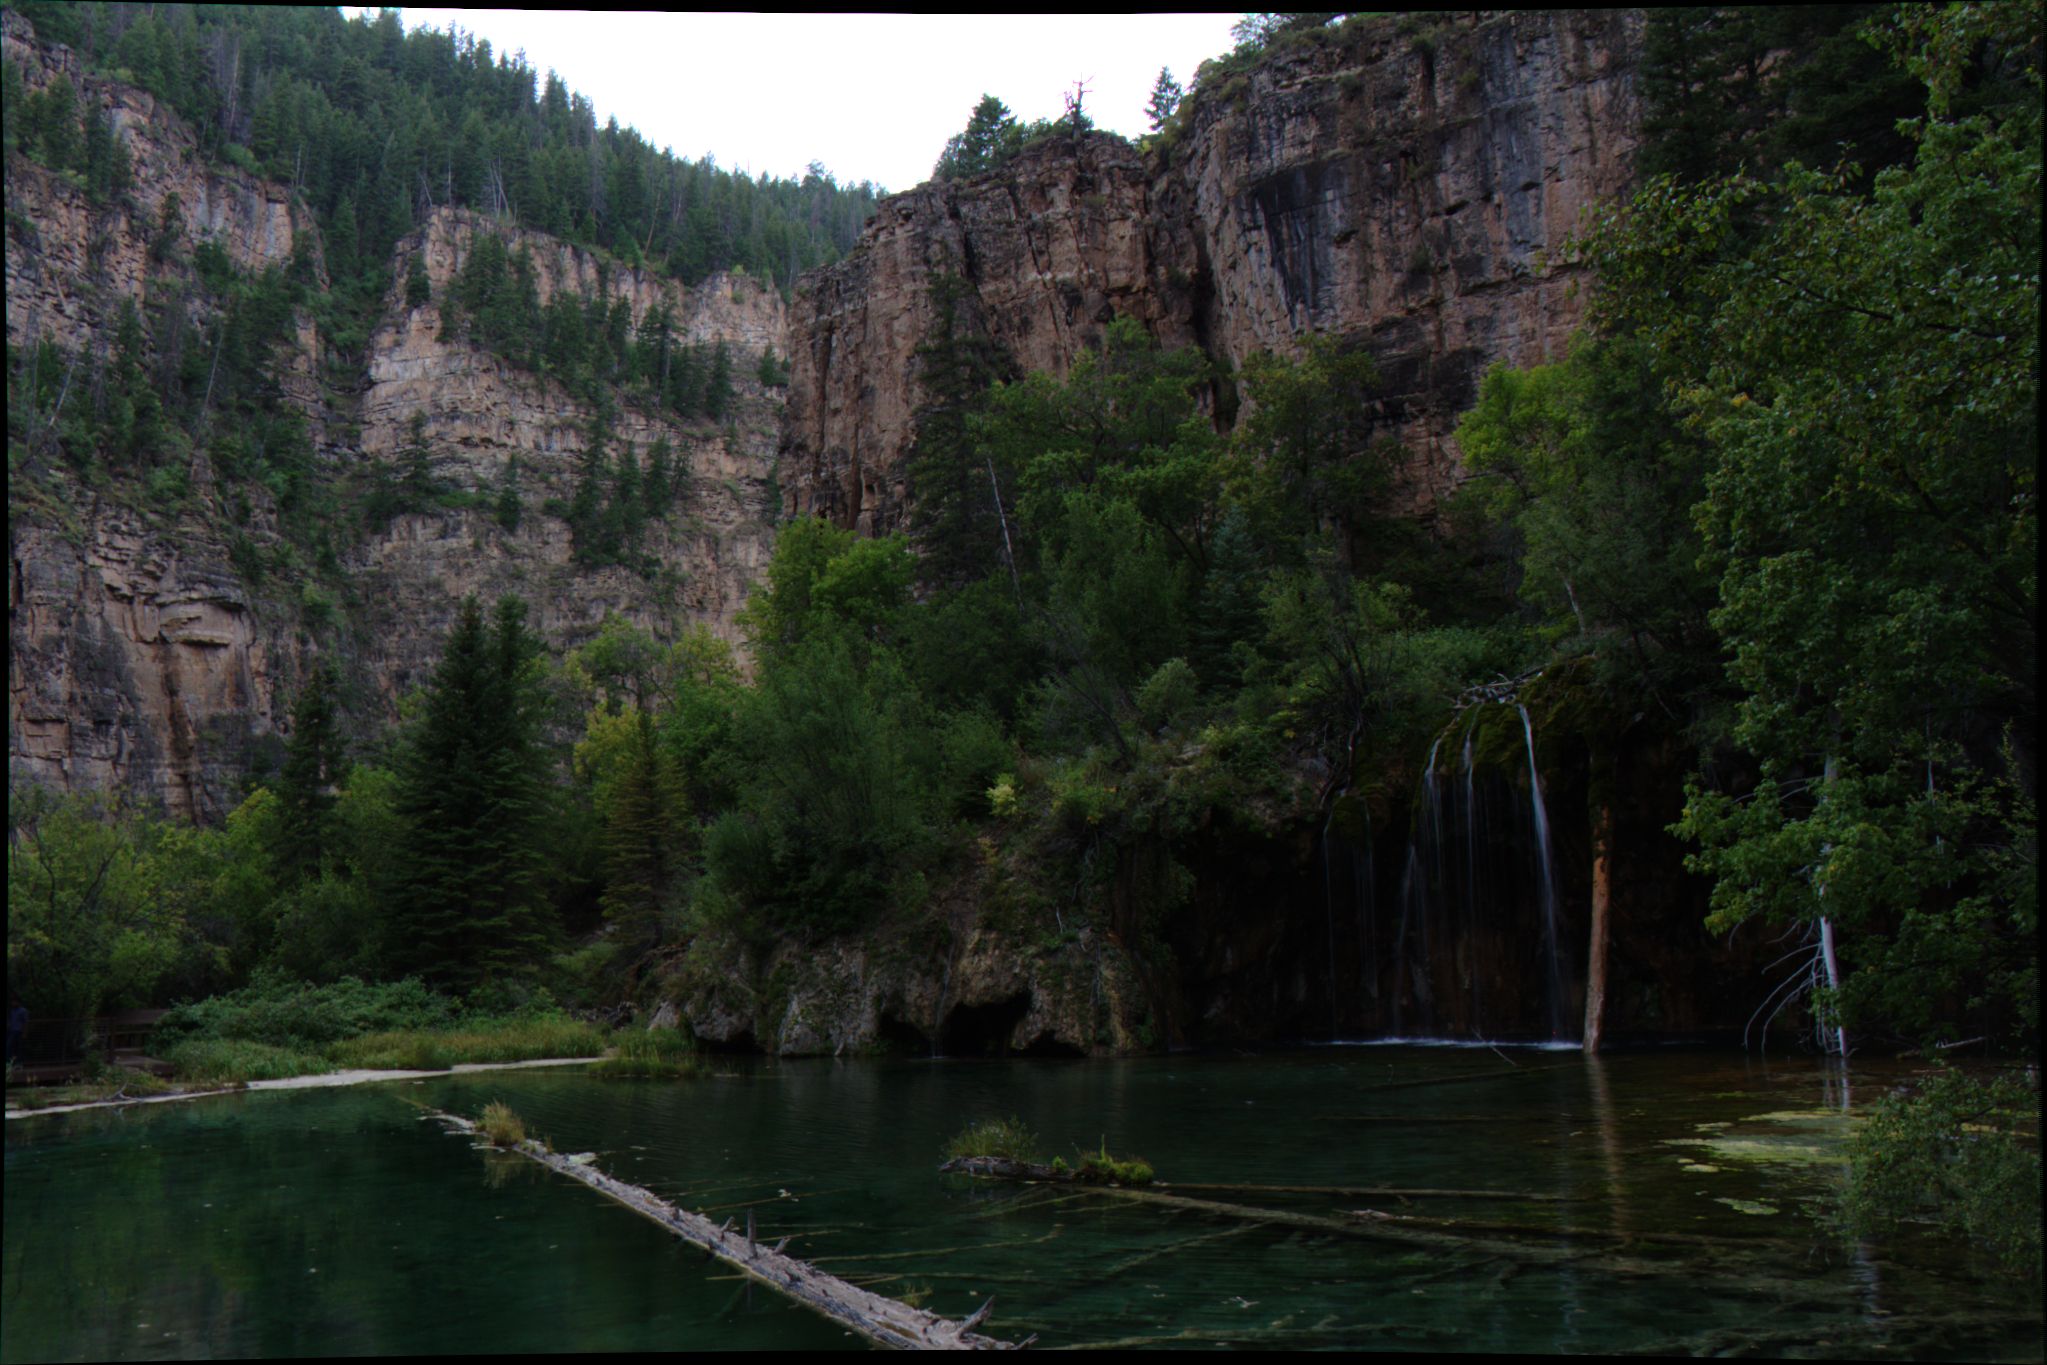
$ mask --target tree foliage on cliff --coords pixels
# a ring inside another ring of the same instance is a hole
[[[1602,278],[1598,337],[1558,367],[1489,377],[1462,432],[1476,468],[1498,479],[1487,501],[1520,535],[1522,588],[1561,645],[1600,653],[1614,691],[1731,703],[1731,728],[1695,730],[1701,764],[1677,830],[1698,843],[1690,865],[1711,881],[1712,925],[1827,926],[1838,944],[1843,980],[1815,1002],[1825,1015],[1879,1039],[1932,1045],[1964,1038],[2029,1049],[2038,1041],[2037,632],[2041,19],[2030,6],[1962,5],[1885,13],[1820,43],[1841,71],[1879,60],[1891,72],[1852,107],[1815,104],[1828,72],[1759,58],[1783,12],[1666,13],[1651,38],[1673,44],[1686,24],[1711,33],[1686,52],[1651,47],[1651,154],[1668,167],[1594,233],[1587,254]],[[2010,1094],[1956,1076],[1892,1107],[1857,1157],[1853,1212],[1868,1227],[1936,1208],[1950,1224],[2035,1261],[2038,1217],[2038,1165],[2015,1145]],[[1856,144],[1860,166],[1811,143],[1815,126],[1867,118],[1903,79],[1916,88],[1917,115]],[[1997,1197],[1927,1175],[1945,1160],[1970,1162]],[[1601,417],[1616,395],[1633,418]]]
[[[93,69],[119,74],[163,100],[195,126],[202,147],[293,186],[313,208],[328,236],[328,267],[337,280],[376,276],[387,268],[391,245],[434,206],[453,204],[501,217],[696,283],[712,271],[738,267],[787,289],[802,270],[835,259],[851,246],[880,193],[873,185],[841,186],[818,165],[799,179],[753,178],[658,150],[614,119],[600,125],[593,101],[470,33],[402,27],[395,9],[346,20],[336,9],[123,3],[76,5],[30,1],[11,6],[34,21],[40,38],[69,44]],[[42,139],[61,121],[38,117],[30,131]]]
[[[1715,922],[1828,915],[1847,926],[1846,951],[1857,965],[1840,1004],[1916,1033],[2037,1027],[2034,800],[2040,211],[2039,18],[1995,7],[1913,16],[1889,37],[1916,59],[1932,93],[1926,118],[1905,125],[1912,163],[1882,171],[1866,192],[1847,174],[1790,166],[1772,182],[1738,174],[1691,189],[1655,182],[1599,243],[1609,316],[1652,341],[1676,387],[1679,408],[1714,452],[1696,518],[1720,584],[1713,622],[1730,649],[1730,678],[1741,693],[1735,740],[1761,767],[1753,795],[1694,788],[1685,829],[1704,843],[1699,866],[1715,879]],[[2027,98],[1961,116],[1955,100],[1984,60],[2029,71]],[[1736,228],[1753,215],[1760,235]]]

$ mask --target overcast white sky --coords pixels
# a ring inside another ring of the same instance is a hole
[[[427,9],[402,8],[405,28],[456,26],[489,40],[496,52],[524,50],[531,67],[558,72],[568,87],[593,99],[600,124],[613,115],[655,145],[692,159],[713,153],[721,167],[780,177],[798,176],[816,159],[842,183],[870,180],[897,192],[925,180],[949,136],[962,129],[983,91],[997,95],[1023,120],[1060,115],[1063,94],[1078,79],[1088,84],[1085,107],[1097,125],[1134,138],[1150,130],[1143,111],[1161,65],[1187,86],[1200,62],[1230,50],[1229,29],[1241,14],[1048,15],[744,14]]]

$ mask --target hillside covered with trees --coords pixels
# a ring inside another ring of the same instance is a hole
[[[1063,378],[1023,372],[964,309],[961,278],[936,275],[903,534],[867,538],[812,517],[786,522],[743,614],[744,656],[703,630],[667,642],[618,620],[561,658],[547,656],[517,599],[465,602],[434,671],[390,733],[341,735],[322,679],[305,688],[286,756],[219,828],[193,828],[105,797],[11,794],[9,984],[45,1014],[407,976],[496,1005],[653,1006],[752,971],[762,1020],[792,999],[790,945],[949,943],[969,902],[1036,960],[1113,944],[1136,980],[1143,1044],[1202,1042],[1199,945],[1255,919],[1261,880],[1317,887],[1349,915],[1346,962],[1391,939],[1438,754],[1463,747],[1466,773],[1570,812],[1571,889],[1592,905],[1581,956],[1603,964],[1605,870],[1616,857],[1664,858],[1676,912],[1788,946],[1797,963],[1770,978],[1804,1034],[1859,1046],[2029,1056],[2038,1045],[2037,588],[2041,29],[2035,6],[1847,12],[1658,11],[1649,21],[1641,185],[1578,243],[1598,282],[1591,321],[1565,360],[1487,374],[1458,434],[1468,477],[1427,523],[1398,494],[1405,453],[1366,419],[1383,377],[1358,340],[1322,336],[1234,368],[1117,318]],[[99,64],[123,69],[191,119],[215,154],[293,182],[319,214],[334,291],[381,295],[387,250],[428,205],[459,203],[691,279],[736,264],[781,283],[848,248],[874,194],[822,180],[755,183],[663,156],[488,46],[310,10],[25,6]],[[2038,1265],[2037,1094],[2019,1081],[1952,1078],[1887,1108],[1858,1168],[1856,1217],[1878,1227],[1937,1205],[1955,1228]],[[513,256],[476,253],[449,314],[492,351],[569,375],[604,400],[703,413],[730,381],[730,357],[673,355],[663,334],[530,305]],[[120,174],[97,133],[42,95],[28,111],[8,97],[8,147],[113,185]],[[113,357],[109,450],[156,411],[137,343]],[[942,174],[985,171],[1018,136],[993,100],[943,154]],[[1172,121],[1306,30],[1272,24],[1196,80]],[[624,554],[602,507],[645,508],[639,466],[630,493],[592,481],[574,552]],[[1329,891],[1332,837],[1361,852],[1356,890]],[[1356,989],[1399,993],[1399,974],[1377,963]]]

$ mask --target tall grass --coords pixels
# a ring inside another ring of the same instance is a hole
[[[983,1120],[967,1127],[951,1141],[946,1150],[948,1158],[993,1157],[1022,1162],[1035,1162],[1039,1139],[1015,1117],[1005,1119]]]
[[[674,1079],[702,1075],[707,1065],[687,1034],[678,1029],[631,1030],[616,1036],[616,1053],[590,1067],[591,1073],[606,1076]]]
[[[207,1084],[231,1084],[330,1072],[334,1068],[316,1054],[268,1044],[235,1039],[192,1039],[173,1046],[165,1054],[180,1081]]]
[[[571,1057],[594,1057],[605,1051],[606,1034],[600,1027],[564,1015],[478,1020],[447,1030],[408,1029],[379,1032],[334,1043],[325,1050],[328,1060],[345,1067],[434,1070],[462,1063],[502,1062]]]
[[[478,1127],[493,1145],[505,1147],[516,1146],[525,1140],[526,1134],[522,1120],[502,1102],[493,1101],[486,1105],[480,1117]]]

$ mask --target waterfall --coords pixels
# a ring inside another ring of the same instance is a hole
[[[1375,873],[1372,830],[1369,803],[1361,801],[1365,838],[1362,856],[1352,850],[1353,895],[1359,918],[1359,933],[1362,975],[1369,999],[1375,1004],[1379,998],[1378,973],[1375,936],[1376,932]]]
[[[1333,853],[1330,842],[1337,802],[1348,788],[1343,788],[1332,798],[1322,837],[1325,889],[1325,917],[1326,923],[1328,979],[1332,1040],[1339,1037],[1338,1002],[1336,982],[1336,962],[1332,863]]]
[[[1471,722],[1467,727],[1463,753],[1465,785],[1465,838],[1464,930],[1467,962],[1469,966],[1471,994],[1471,1028],[1474,1036],[1483,1038],[1481,972],[1473,944],[1478,924],[1480,907],[1477,852],[1480,816],[1475,783],[1473,742],[1479,711],[1474,708]]]
[[[1548,966],[1549,988],[1549,1018],[1552,1040],[1563,1037],[1561,1017],[1562,979],[1556,923],[1556,895],[1549,824],[1535,756],[1531,720],[1525,706],[1515,703],[1524,723],[1537,846],[1540,860],[1544,951]]]
[[[1372,1002],[1362,1011],[1384,1036],[1483,1041],[1496,1033],[1568,1043],[1576,1033],[1566,1022],[1567,992],[1557,852],[1534,746],[1532,716],[1509,699],[1495,711],[1460,716],[1433,739],[1413,799],[1392,924],[1387,925],[1391,962],[1380,961],[1370,813],[1363,820],[1365,846],[1351,851],[1360,972]],[[1477,732],[1488,713],[1503,721],[1510,704],[1521,716],[1528,765],[1529,813],[1521,814],[1510,747],[1503,771],[1480,772]],[[1324,827],[1325,896],[1332,907],[1339,877],[1332,850],[1334,811]],[[1487,801],[1486,781],[1510,788],[1503,806],[1499,790]],[[1333,954],[1335,941],[1332,910],[1329,938]]]

